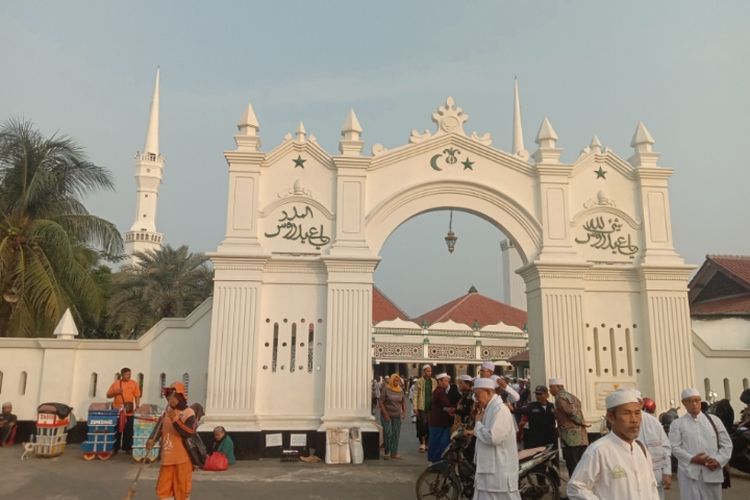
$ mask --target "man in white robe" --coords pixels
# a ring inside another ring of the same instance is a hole
[[[641,417],[641,403],[634,390],[618,390],[608,395],[606,399],[607,412],[606,416],[612,427],[612,431],[587,447],[568,484],[567,491],[568,499],[599,500],[658,500],[659,498],[653,473],[651,457],[646,447],[636,439],[640,431]]]
[[[488,378],[477,378],[472,389],[482,410],[477,413],[474,431],[466,431],[476,437],[475,461],[476,465],[474,500],[520,500],[518,488],[518,473],[519,469],[514,420],[508,408],[495,393],[496,382]]]
[[[668,437],[664,431],[663,427],[656,417],[649,413],[644,406],[643,411],[640,432],[638,438],[648,449],[652,457],[654,477],[657,483],[657,489],[659,494],[660,500],[664,500],[664,490],[671,488],[672,477],[671,468],[671,448]]]
[[[697,389],[689,388],[682,391],[681,399],[687,413],[671,423],[669,437],[673,455],[678,459],[678,481],[681,500],[719,500],[722,496],[721,485],[724,479],[722,469],[728,462],[731,456],[733,446],[730,438],[721,421],[717,417],[701,413],[701,396]]]

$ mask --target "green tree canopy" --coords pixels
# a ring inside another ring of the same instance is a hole
[[[136,252],[134,262],[123,266],[120,272],[113,276],[113,289],[108,312],[111,330],[126,338],[136,338],[164,317],[185,317],[211,294],[213,285],[213,271],[209,268],[207,257],[201,253],[190,253],[186,245],[175,249],[168,245],[155,251]]]
[[[107,169],[88,161],[81,147],[68,137],[54,135],[48,138],[35,129],[30,122],[11,119],[0,128],[0,281],[0,336],[49,335],[66,308],[70,306],[79,321],[82,313],[97,316],[104,305],[90,271],[98,252],[113,256],[123,252],[122,238],[115,225],[89,213],[80,199],[90,192],[99,189],[113,189],[111,174]]]

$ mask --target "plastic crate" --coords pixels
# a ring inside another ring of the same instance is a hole
[[[107,452],[112,451],[115,443],[115,433],[106,434],[102,433],[103,434],[89,434],[85,442],[81,444],[81,450],[86,453],[101,452]]]
[[[119,420],[119,410],[105,410],[101,411],[89,411],[87,423],[89,427],[104,427],[111,426],[113,427],[117,425]]]
[[[34,451],[37,456],[44,457],[54,457],[62,454],[65,447],[67,436],[66,427],[68,420],[63,420],[55,424],[44,424],[37,423],[34,447]]]

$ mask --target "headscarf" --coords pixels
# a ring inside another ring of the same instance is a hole
[[[400,377],[397,372],[391,375],[391,376],[388,383],[388,388],[393,392],[402,392],[402,389],[400,383]]]

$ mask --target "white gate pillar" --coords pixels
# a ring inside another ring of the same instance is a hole
[[[371,335],[372,327],[372,275],[379,260],[352,258],[323,258],[328,272],[326,351],[325,368],[325,399],[321,430],[333,427],[349,427],[358,426],[367,430],[374,430],[374,419],[371,413],[370,380],[372,357]]]
[[[590,264],[545,264],[537,262],[526,266],[519,271],[526,283],[527,291],[529,348],[532,385],[542,384],[546,386],[548,377],[564,378],[567,389],[580,398],[587,418],[593,415],[594,400],[593,385],[587,382],[585,353],[584,314],[584,275]]]
[[[645,379],[654,381],[653,396],[659,408],[668,409],[671,400],[679,402],[681,389],[695,386],[691,320],[688,302],[687,285],[692,266],[682,266],[671,268],[644,267],[640,271],[642,288],[641,299],[643,318],[646,322],[643,336],[646,340],[647,354],[650,363],[647,367],[652,371]]]
[[[218,424],[225,425],[229,429],[246,431],[259,430],[255,428],[255,397],[256,343],[259,319],[261,280],[264,266],[267,258],[232,255],[212,254],[211,259],[215,268],[211,333],[209,353],[206,410],[207,420],[204,428]]]

